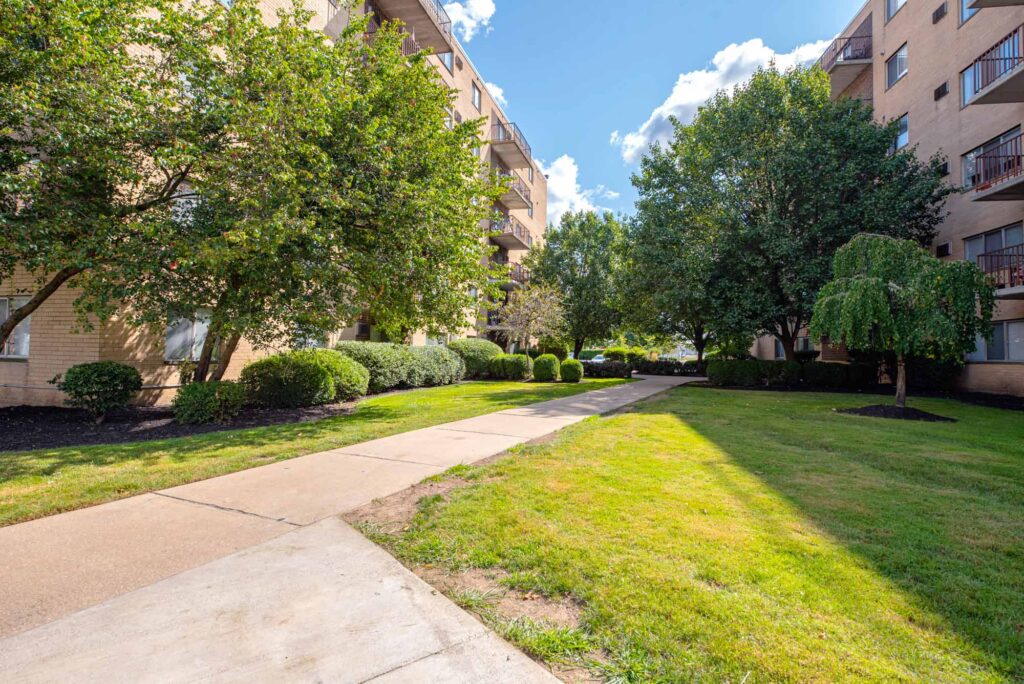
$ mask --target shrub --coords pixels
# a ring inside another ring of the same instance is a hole
[[[549,339],[543,339],[539,342],[538,348],[542,355],[554,355],[560,362],[566,360],[569,355],[569,350],[566,344]]]
[[[707,367],[707,374],[709,382],[715,386],[730,386],[734,384],[735,380],[735,361],[720,359],[715,359],[708,362]]]
[[[410,387],[430,387],[455,384],[462,381],[466,373],[466,366],[460,355],[445,347],[433,346],[431,347],[415,347],[411,349],[414,359],[407,382]]]
[[[519,381],[524,381],[530,379],[533,369],[533,362],[531,358],[524,354],[501,354],[491,359],[490,364],[492,377],[508,380]]]
[[[62,376],[55,377],[51,382],[67,395],[66,404],[71,407],[85,410],[100,424],[112,410],[126,407],[136,393],[142,389],[142,378],[135,368],[115,362],[105,361],[77,365],[72,367]]]
[[[809,387],[826,388],[842,388],[848,385],[847,365],[836,363],[810,362],[803,365],[803,380]]]
[[[359,363],[369,371],[368,393],[375,394],[404,387],[415,386],[414,367],[416,359],[410,347],[391,343],[344,341],[336,345],[336,350]]]
[[[246,387],[238,383],[228,381],[218,382],[210,382],[189,384],[179,389],[172,404],[175,420],[182,424],[190,424],[227,423],[239,415],[246,402]]]
[[[665,376],[681,376],[691,374],[696,374],[696,363],[692,361],[692,366],[687,366],[687,363],[672,359],[647,360],[645,359],[635,365],[637,372],[644,375]]]
[[[563,382],[570,383],[579,383],[584,377],[584,365],[579,361],[571,359],[567,359],[561,363],[560,370],[560,375]]]
[[[320,360],[302,352],[293,352],[267,357],[251,363],[242,370],[240,381],[246,388],[249,401],[255,405],[267,408],[299,408],[331,403],[335,398],[335,383],[331,372]]]
[[[557,382],[560,377],[560,363],[558,358],[552,354],[545,354],[535,360],[533,373],[535,381],[542,382]]]
[[[626,362],[629,354],[629,348],[622,346],[617,346],[613,347],[610,347],[604,350],[604,356],[606,361],[613,362]]]
[[[803,350],[794,352],[794,358],[798,363],[803,364],[814,361],[820,357],[821,352],[816,350]]]
[[[324,349],[307,349],[292,353],[296,357],[306,359],[325,368],[331,375],[334,391],[333,401],[350,401],[366,395],[368,390],[369,376],[369,371],[356,361],[334,350]]]
[[[801,377],[801,366],[798,362],[778,361],[760,361],[760,378],[763,383],[771,387],[792,387],[799,384]]]
[[[489,340],[476,338],[453,341],[447,346],[462,358],[465,364],[466,377],[473,379],[480,379],[488,377],[490,360],[502,353],[502,348]]]
[[[603,362],[587,362],[583,364],[585,371],[585,376],[593,378],[631,378],[633,369],[628,363],[616,361],[607,361]]]
[[[866,388],[877,384],[879,367],[877,363],[855,362],[847,365],[848,381],[850,387],[860,389]]]
[[[936,391],[948,391],[955,389],[956,381],[962,370],[962,366],[955,362],[943,362],[932,359],[914,358],[907,361],[907,383],[909,388],[921,390]],[[895,364],[891,374],[895,379]]]
[[[733,378],[735,385],[742,387],[755,387],[763,384],[762,379],[762,375],[761,362],[753,359],[734,361],[735,367]]]
[[[593,360],[597,356],[603,354],[604,350],[596,349],[588,349],[581,352],[578,360],[583,361],[588,361]]]

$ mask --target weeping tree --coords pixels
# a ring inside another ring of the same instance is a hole
[[[834,277],[821,291],[813,313],[811,332],[814,337],[844,342],[851,350],[891,353],[897,359],[896,404],[901,409],[906,407],[907,359],[914,356],[960,361],[975,349],[978,336],[991,336],[995,289],[977,266],[965,261],[941,262],[912,241],[867,234],[858,236],[837,252],[833,264]]]

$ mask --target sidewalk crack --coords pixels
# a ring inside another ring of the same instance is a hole
[[[182,497],[171,495],[164,492],[156,491],[151,494],[183,502],[204,506],[227,512],[232,512],[259,518],[265,520],[276,522],[284,523],[297,528],[304,526],[289,521],[284,518],[274,518],[242,509],[234,508],[206,502],[194,500]]]
[[[380,679],[388,675],[406,668],[419,662],[443,653],[452,649],[472,642],[488,636],[486,631],[451,644],[439,650],[427,654],[396,666],[358,682],[358,684],[367,684]]]

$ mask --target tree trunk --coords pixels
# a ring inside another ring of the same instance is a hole
[[[907,389],[906,374],[906,365],[904,356],[900,354],[897,359],[897,371],[896,394],[896,406],[901,409],[906,408]]]
[[[82,268],[65,268],[58,272],[22,306],[10,312],[7,320],[0,324],[0,348],[3,348],[17,326],[34,312],[65,283],[73,277],[83,272]]]
[[[224,343],[221,349],[220,358],[211,376],[211,381],[218,382],[222,380],[227,368],[236,349],[240,341],[241,335],[238,333],[233,333]]]
[[[207,332],[200,355],[195,368],[193,382],[198,383],[203,383],[207,381],[211,367],[214,348],[217,340],[217,336],[211,327]]]
[[[585,345],[585,339],[577,338],[574,342],[574,348],[573,359],[579,360],[582,352]]]

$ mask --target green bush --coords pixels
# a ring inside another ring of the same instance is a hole
[[[535,360],[533,373],[535,381],[542,382],[557,382],[560,377],[560,363],[558,358],[552,354],[545,354]]]
[[[533,361],[526,354],[500,354],[490,360],[491,376],[498,379],[517,381],[524,381],[530,379],[533,369]]]
[[[604,350],[598,349],[586,349],[581,351],[580,355],[578,360],[583,361],[588,361],[593,360],[596,356],[604,354]]]
[[[604,362],[585,362],[584,367],[586,376],[593,378],[632,378],[633,369],[628,363],[616,361],[606,361]]]
[[[538,345],[538,349],[542,355],[554,355],[560,362],[566,360],[569,355],[569,350],[566,344],[549,339],[542,339]]]
[[[431,387],[455,384],[462,381],[466,374],[466,366],[462,358],[455,352],[445,347],[433,346],[429,347],[414,347],[410,349],[415,359],[406,382],[411,387]]]
[[[239,383],[227,381],[217,382],[210,382],[189,384],[179,389],[172,404],[175,420],[182,424],[228,423],[239,415],[246,402],[246,388]]]
[[[761,362],[757,360],[751,359],[735,361],[734,381],[735,385],[742,387],[754,387],[763,385],[762,376]]]
[[[874,363],[858,362],[852,362],[847,367],[849,387],[859,389],[863,389],[878,384],[878,364]]]
[[[331,374],[334,390],[333,401],[351,401],[367,394],[370,374],[368,370],[356,361],[334,350],[324,349],[307,349],[292,353],[296,357],[306,359],[323,367]]]
[[[375,394],[405,387],[412,387],[417,379],[414,373],[416,358],[410,347],[391,343],[344,341],[336,345],[336,350],[359,363],[369,371],[368,393]]]
[[[735,361],[720,359],[713,359],[707,363],[707,377],[711,385],[722,387],[735,385]]]
[[[502,348],[489,340],[477,338],[452,341],[448,347],[462,358],[465,364],[467,378],[474,379],[482,379],[488,377],[490,370],[490,360],[502,353]]]
[[[604,350],[604,356],[606,361],[625,363],[629,354],[629,348],[622,346],[616,346],[614,347],[610,347]]]
[[[331,403],[335,398],[335,383],[331,372],[320,360],[302,352],[293,352],[268,357],[252,362],[242,370],[240,381],[246,388],[249,401],[255,405],[267,408],[300,408]]]
[[[923,358],[914,358],[907,361],[907,386],[912,389],[943,392],[955,389],[956,382],[963,369],[961,364],[954,362],[946,362]],[[893,369],[891,373],[894,384],[896,374],[895,363],[892,364]]]
[[[820,357],[821,352],[816,350],[803,350],[794,352],[794,357],[796,361],[802,364],[808,363],[814,361]]]
[[[126,407],[134,396],[142,389],[142,378],[135,368],[115,362],[105,361],[77,365],[72,367],[62,376],[55,377],[51,382],[67,395],[66,404],[71,407],[85,410],[98,422],[102,422],[111,411]]]
[[[563,382],[570,383],[578,383],[584,378],[584,369],[583,364],[579,361],[570,359],[561,362],[560,369],[560,375]]]
[[[637,372],[643,375],[664,376],[677,376],[692,375],[696,374],[696,364],[694,361],[691,365],[674,359],[667,359],[649,360],[645,359],[635,365]]]
[[[773,387],[793,387],[799,384],[801,377],[801,365],[795,361],[791,362],[785,361],[760,361],[760,377],[762,382],[768,386]]]
[[[816,388],[842,388],[848,386],[848,372],[846,364],[817,362],[810,362],[803,365],[803,380],[806,385]]]

